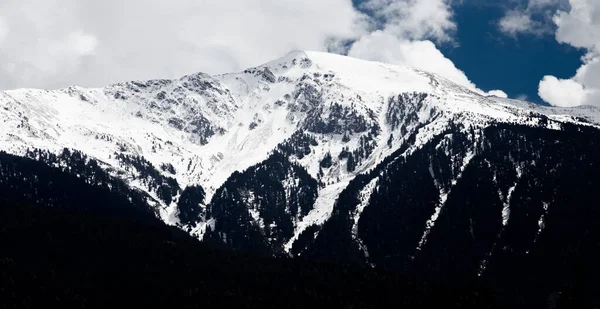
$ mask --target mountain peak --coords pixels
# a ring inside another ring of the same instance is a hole
[[[279,74],[284,74],[291,70],[295,68],[300,68],[307,69],[311,67],[313,63],[307,53],[307,52],[299,50],[294,50],[289,52],[284,56],[266,63],[257,67],[258,68],[267,68],[274,73]]]
[[[314,51],[292,50],[282,57],[246,71],[254,72],[268,70],[278,77],[283,76],[297,79],[307,73],[335,76],[338,83],[344,87],[367,93],[378,93],[385,96],[392,93],[411,92],[433,92],[432,75],[409,67],[389,64],[355,58],[348,56],[324,52]]]

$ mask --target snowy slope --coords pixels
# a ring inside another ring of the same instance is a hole
[[[281,58],[243,72],[213,76],[194,74],[175,80],[159,80],[121,83],[98,89],[74,87],[53,91],[22,89],[0,93],[0,149],[21,156],[29,146],[58,152],[64,148],[77,149],[100,161],[117,176],[123,173],[131,185],[156,195],[137,181],[114,156],[118,153],[142,156],[156,166],[170,162],[175,168],[176,174],[164,173],[175,178],[182,187],[194,184],[204,187],[208,203],[216,191],[234,171],[242,171],[262,161],[281,143],[301,129],[319,141],[308,156],[290,159],[305,168],[312,177],[321,179],[323,183],[312,211],[294,224],[295,234],[284,246],[289,251],[294,240],[307,227],[325,222],[330,215],[338,195],[356,175],[369,170],[406,143],[409,135],[418,134],[415,143],[407,146],[407,154],[445,130],[450,121],[459,121],[467,126],[484,127],[494,122],[517,123],[559,129],[562,121],[594,126],[600,126],[600,111],[595,107],[565,108],[544,107],[525,102],[484,96],[433,74],[411,68],[361,60],[327,53],[295,51]],[[155,201],[165,223],[177,224],[176,200],[170,205]],[[344,151],[360,153],[355,169],[346,168],[348,159],[339,159]],[[319,163],[328,152],[335,159],[334,165],[323,170]],[[200,235],[207,224],[201,221],[195,231]]]

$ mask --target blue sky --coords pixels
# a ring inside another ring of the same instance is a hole
[[[505,15],[509,8],[508,2],[496,1],[480,1],[474,0],[452,5],[454,15],[453,19],[457,26],[453,42],[437,44],[438,49],[455,64],[457,68],[465,72],[466,76],[480,88],[486,91],[500,89],[507,93],[509,97],[524,99],[538,104],[549,105],[538,96],[538,85],[544,76],[551,75],[563,79],[571,78],[582,64],[581,57],[587,53],[584,49],[574,47],[557,41],[552,31],[541,33],[521,33],[517,35],[510,35],[500,30],[498,23]],[[360,10],[360,4],[365,0],[354,0],[354,5]],[[555,26],[548,24],[548,27],[554,30]],[[513,3],[512,7],[519,6]]]
[[[470,79],[482,89],[487,90],[498,88],[503,90],[513,99],[524,95],[528,100],[538,103],[544,103],[538,95],[538,84],[545,75],[551,75],[561,78],[570,78],[581,65],[581,58],[586,52],[569,45],[558,43],[552,33],[540,35],[527,34],[513,37],[501,33],[494,21],[501,20],[505,10],[500,6],[475,4],[471,3],[454,6],[455,18],[458,27],[456,38],[459,46],[455,47],[449,44],[439,46],[444,55],[453,61],[457,67],[463,70]]]

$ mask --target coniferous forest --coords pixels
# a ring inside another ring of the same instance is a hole
[[[167,226],[139,203],[141,195],[96,168],[97,163],[77,153],[65,152],[62,159],[45,156],[44,162],[0,153],[0,290],[0,300],[3,308],[107,308],[126,307],[165,308],[230,308],[235,306],[250,308],[303,308],[321,306],[328,308],[386,308],[393,307],[426,308],[446,306],[465,308],[501,308],[504,300],[490,288],[466,282],[461,285],[442,285],[395,273],[350,266],[277,258],[263,258],[204,245],[177,228]],[[51,167],[47,164],[63,162],[67,157],[78,162],[76,176],[69,168]]]
[[[307,140],[297,149],[285,143],[267,159],[243,172],[234,173],[205,208],[205,192],[199,185],[185,188],[178,199],[179,218],[184,225],[199,219],[216,219],[217,224],[207,229],[203,244],[179,228],[164,225],[148,202],[152,197],[131,187],[102,168],[101,163],[77,151],[65,150],[58,155],[34,148],[23,158],[0,152],[0,299],[7,308],[33,308],[51,305],[78,308],[98,308],[127,306],[164,307],[229,307],[304,308],[314,306],[338,308],[389,308],[389,304],[411,308],[438,307],[475,308],[597,308],[600,232],[595,221],[599,216],[595,192],[600,163],[594,155],[600,150],[597,130],[565,125],[562,131],[550,131],[523,126],[497,125],[480,132],[480,144],[469,150],[475,132],[455,127],[408,157],[398,157],[402,148],[368,172],[357,176],[340,195],[330,219],[322,226],[309,226],[290,249],[294,259],[281,257],[283,241],[292,235],[292,221],[307,215],[314,202],[319,182],[287,158],[292,153],[307,153],[315,142],[300,133],[293,138]],[[162,200],[181,190],[175,180],[162,176],[144,158],[122,157],[137,169],[150,186],[166,189],[156,196]],[[435,226],[423,237],[423,223],[439,205],[438,192],[459,174],[461,179],[450,190]],[[354,231],[352,218],[364,187],[375,179],[378,184]],[[255,227],[254,216],[264,220],[265,231]],[[510,217],[501,215],[510,196]],[[469,164],[461,169],[456,168],[469,157]],[[336,158],[328,155],[323,168]]]

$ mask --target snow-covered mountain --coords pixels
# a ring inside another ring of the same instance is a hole
[[[541,129],[545,132],[563,132],[572,126],[594,131],[600,127],[600,110],[594,107],[564,108],[545,107],[521,101],[485,96],[439,76],[412,68],[367,61],[327,53],[294,51],[281,58],[243,72],[213,76],[199,73],[172,80],[132,81],[95,89],[72,87],[53,91],[25,89],[0,92],[0,149],[15,155],[26,155],[28,149],[38,148],[59,154],[65,148],[77,150],[99,161],[104,169],[147,194],[148,202],[166,223],[180,226],[202,239],[226,243],[232,248],[265,250],[270,254],[300,255],[318,251],[308,249],[342,212],[349,223],[343,229],[367,263],[388,264],[381,256],[388,254],[372,239],[366,239],[361,214],[374,211],[373,194],[388,186],[393,189],[399,182],[389,182],[391,166],[421,156],[428,167],[423,170],[434,189],[432,200],[413,223],[420,225],[418,233],[406,239],[413,251],[401,254],[413,258],[425,249],[453,191],[478,156],[494,147],[489,129],[501,125]],[[511,195],[519,190],[518,180],[527,172],[526,162],[511,157],[510,185],[497,185],[502,208],[498,215],[503,226],[508,226],[511,219]],[[512,139],[516,148],[528,144],[515,134]],[[353,196],[356,201],[343,204],[339,200],[344,194]],[[411,175],[404,171],[401,178],[420,177],[416,169]],[[482,257],[479,261],[483,270],[489,261]],[[493,179],[504,176],[495,170]],[[444,158],[427,159],[437,153]],[[420,204],[419,197],[406,197]],[[383,251],[369,257],[369,251]],[[399,187],[398,195],[407,196]],[[502,132],[503,139],[511,134]]]

